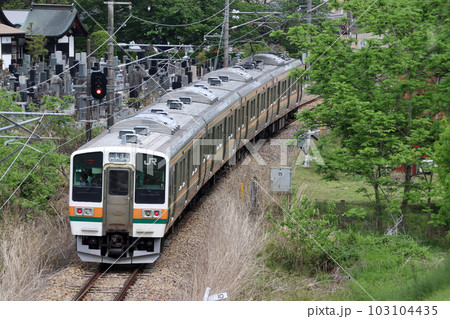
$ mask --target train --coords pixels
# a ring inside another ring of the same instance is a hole
[[[154,263],[162,252],[164,237],[196,194],[216,173],[224,165],[249,143],[261,134],[271,134],[283,127],[300,106],[304,89],[299,81],[288,76],[293,68],[306,68],[300,60],[278,53],[261,53],[244,59],[237,65],[212,71],[186,86],[175,89],[160,97],[158,101],[142,108],[134,114],[118,122],[71,154],[70,174],[69,215],[71,230],[76,239],[77,254],[83,262],[114,264],[131,264]]]

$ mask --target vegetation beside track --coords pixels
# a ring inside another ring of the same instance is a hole
[[[448,277],[449,260],[447,256],[449,241],[445,238],[443,229],[434,229],[432,238],[426,236],[427,223],[426,214],[412,207],[404,227],[395,234],[388,234],[384,231],[379,231],[375,224],[375,212],[370,202],[363,194],[355,192],[363,183],[357,178],[344,178],[339,181],[326,181],[312,169],[297,167],[293,179],[297,189],[297,197],[283,202],[283,208],[272,204],[269,215],[270,224],[268,228],[269,236],[268,244],[260,256],[264,269],[253,282],[255,286],[252,290],[252,299],[274,300],[372,300],[448,300],[450,296],[450,281]],[[385,224],[387,231],[390,221],[386,219]]]

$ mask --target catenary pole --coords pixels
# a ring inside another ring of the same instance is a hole
[[[225,17],[224,36],[224,66],[226,69],[229,65],[229,51],[228,53],[229,47],[229,0],[225,0]]]

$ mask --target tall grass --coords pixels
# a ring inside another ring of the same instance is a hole
[[[4,219],[0,227],[0,300],[33,300],[44,282],[45,276],[62,263],[67,262],[74,254],[74,242],[70,232],[70,228],[67,216],[66,200],[57,200],[49,204],[53,210],[28,220],[19,211],[12,209],[5,209],[3,213]]]
[[[414,278],[404,285],[399,287],[399,289],[386,293],[380,297],[380,300],[436,300],[437,292],[442,291],[440,293],[442,300],[449,300],[450,296],[450,258],[443,259],[438,267],[424,273],[414,274]]]
[[[229,299],[234,300],[242,298],[242,291],[251,284],[253,275],[257,268],[258,261],[257,254],[262,251],[266,243],[266,239],[263,231],[264,215],[260,209],[256,210],[251,210],[248,191],[246,191],[246,200],[241,202],[239,190],[240,181],[248,180],[244,176],[256,172],[248,166],[232,172],[227,179],[228,183],[220,183],[215,186],[214,193],[210,195],[202,205],[209,210],[211,218],[205,239],[204,247],[201,251],[195,263],[195,270],[192,294],[188,299],[193,300],[203,300],[206,287],[211,288],[211,293],[227,292]]]

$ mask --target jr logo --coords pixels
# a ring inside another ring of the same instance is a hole
[[[149,166],[149,165],[153,165],[153,166],[157,165],[157,159],[155,158],[151,158],[148,160],[144,160],[144,165]]]

